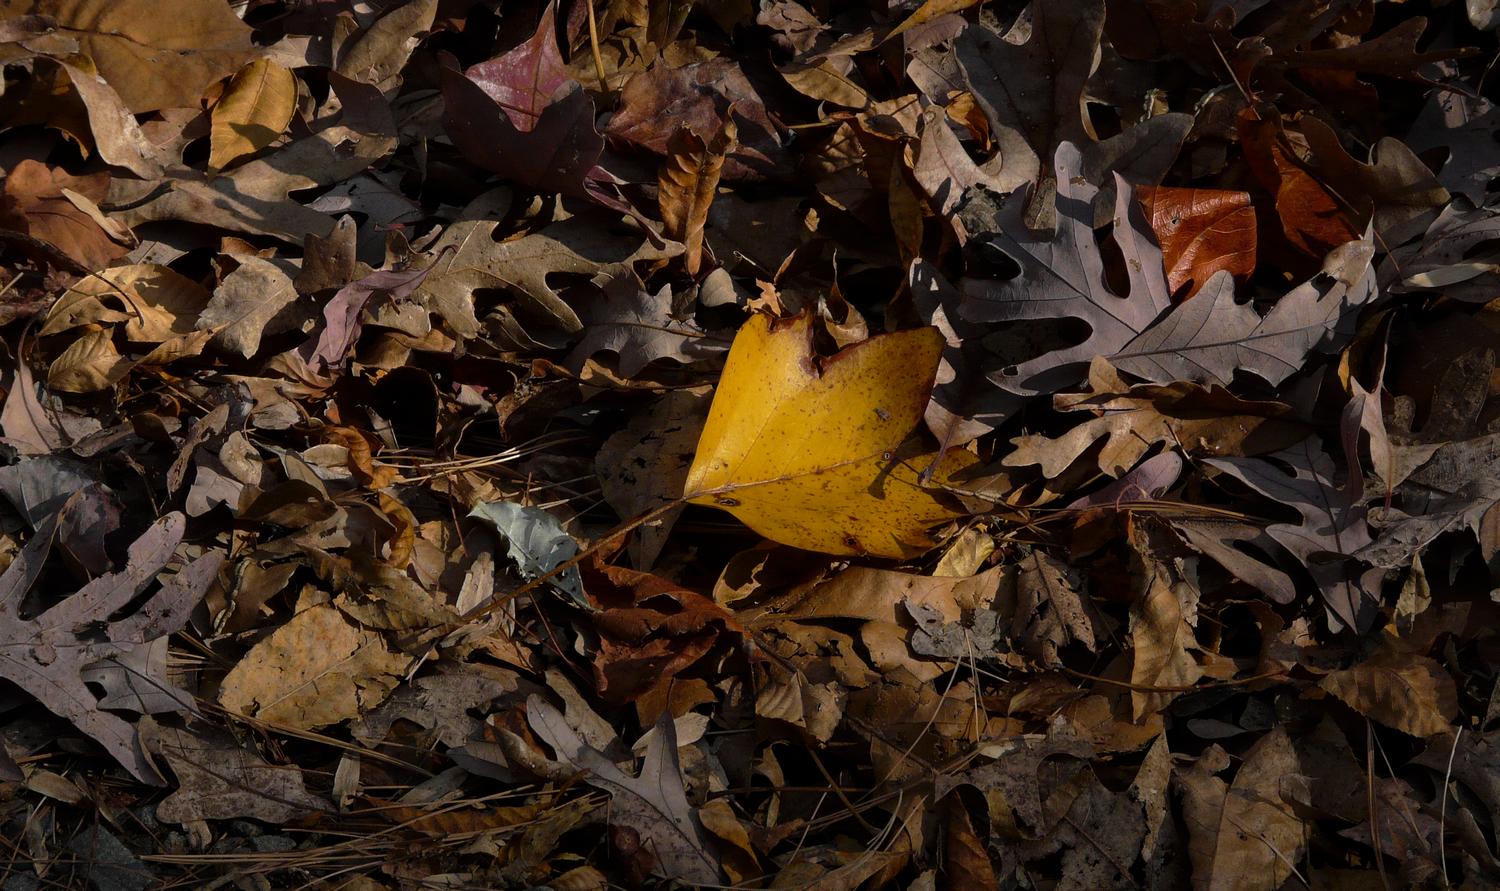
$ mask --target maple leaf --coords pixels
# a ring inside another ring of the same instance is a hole
[[[126,567],[97,577],[72,594],[30,618],[21,616],[22,599],[38,580],[62,515],[76,507],[78,495],[40,527],[0,579],[0,673],[100,744],[122,766],[143,783],[160,784],[160,779],[142,753],[132,724],[104,709],[85,683],[91,665],[123,665],[132,652],[183,627],[224,561],[223,552],[212,552],[189,563],[162,584],[158,591],[121,619],[110,618],[140,595],[171,559],[185,532],[185,519],[181,513],[167,513],[131,544]],[[144,689],[172,687],[164,677],[134,676],[129,683],[144,685]],[[179,702],[191,702],[191,697],[178,693]]]

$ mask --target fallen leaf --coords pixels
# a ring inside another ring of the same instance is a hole
[[[182,824],[204,820],[253,819],[278,825],[317,812],[332,812],[332,803],[306,790],[302,770],[296,764],[272,765],[252,750],[239,745],[231,737],[200,727],[176,728],[163,726],[148,720],[142,722],[141,743],[146,750],[162,758],[176,777],[177,787],[156,806],[156,817],[165,822]]]
[[[1320,683],[1321,687],[1364,716],[1413,736],[1424,738],[1451,731],[1453,717],[1458,714],[1457,695],[1452,678],[1438,663],[1420,654],[1408,651],[1383,635],[1380,644],[1374,653],[1348,668],[1329,673]]]
[[[183,0],[166,15],[150,0],[125,0],[101,6],[93,0],[6,0],[0,7],[0,19],[29,14],[47,15],[56,21],[59,32],[75,39],[81,51],[93,60],[104,79],[121,95],[132,114],[195,104],[211,83],[230,74],[259,53],[250,41],[251,30],[225,5],[214,0]]]
[[[664,713],[656,726],[656,734],[646,751],[640,776],[631,777],[585,743],[566,721],[562,713],[540,696],[527,697],[527,716],[534,731],[551,746],[560,760],[584,774],[582,780],[611,794],[613,823],[631,826],[650,842],[657,874],[672,880],[701,884],[717,884],[722,880],[718,856],[709,847],[702,825],[686,796],[678,758],[675,728],[670,715]]]
[[[692,130],[682,126],[668,141],[666,161],[658,177],[658,201],[667,237],[685,243],[685,270],[690,277],[696,275],[702,260],[703,232],[710,206],[715,196],[726,154],[736,141],[736,129],[732,119],[726,119],[713,137],[707,140]]]
[[[1014,363],[990,378],[1004,389],[1024,396],[1045,393],[1077,381],[1092,358],[1113,355],[1149,327],[1171,304],[1160,251],[1152,241],[1139,206],[1126,183],[1117,177],[1113,239],[1124,257],[1129,284],[1128,294],[1117,295],[1111,291],[1093,225],[1092,202],[1098,190],[1080,176],[1081,154],[1072,143],[1062,143],[1056,154],[1058,226],[1055,236],[1040,235],[1027,228],[1022,217],[1024,193],[1016,193],[1004,202],[985,242],[1021,265],[1020,275],[1004,282],[970,277],[960,283],[965,298],[959,310],[967,321],[979,323],[1068,318],[1083,320],[1090,328],[1086,340]]]
[[[219,690],[219,703],[229,710],[295,729],[313,729],[359,716],[384,701],[396,687],[411,658],[389,651],[379,634],[353,625],[333,606],[321,605],[302,610],[256,645],[226,675]]]
[[[102,172],[83,177],[74,177],[32,159],[22,159],[7,172],[0,195],[0,226],[32,236],[54,246],[90,270],[101,269],[111,261],[128,253],[128,248],[118,242],[92,218],[64,196],[64,190],[73,190],[96,201],[104,199],[110,177]]]
[[[296,108],[297,90],[295,77],[290,71],[266,59],[258,59],[237,72],[229,82],[224,94],[212,108],[210,153],[208,170],[218,172],[268,147],[280,137],[291,120]]]
[[[1280,786],[1286,777],[1300,773],[1297,757],[1284,730],[1278,728],[1263,736],[1250,750],[1231,784],[1216,776],[1207,766],[1208,754],[1187,770],[1178,769],[1176,781],[1183,794],[1183,814],[1187,827],[1194,889],[1248,890],[1280,884],[1290,878],[1301,857],[1305,827],[1283,799]]]
[[[601,352],[614,352],[618,357],[617,371],[625,378],[634,378],[652,362],[667,358],[683,365],[694,364],[721,354],[726,347],[723,341],[704,332],[688,314],[676,315],[671,285],[665,285],[655,294],[650,293],[634,275],[623,275],[609,282],[595,299],[580,299],[574,307],[583,326],[582,335],[564,362],[572,371],[582,371],[588,359]]]
[[[535,32],[528,40],[503,54],[464,70],[464,76],[479,86],[500,108],[517,130],[528,133],[536,128],[543,112],[572,81],[556,39],[555,3],[549,2],[541,14]]]
[[[161,585],[159,590],[122,618],[110,618],[139,597],[171,559],[185,532],[185,517],[173,512],[159,519],[131,544],[126,567],[98,576],[71,595],[29,619],[21,616],[21,602],[39,579],[59,522],[77,501],[71,501],[37,531],[0,577],[0,612],[10,616],[0,627],[0,674],[96,741],[137,780],[154,786],[161,781],[141,752],[134,727],[119,716],[102,710],[96,695],[84,684],[83,675],[90,664],[126,657],[137,648],[183,628],[223,561],[219,551],[195,560]],[[79,631],[98,625],[102,633],[95,639],[80,639]],[[171,686],[167,678],[157,677],[149,682]]]
[[[240,258],[238,267],[221,281],[197,317],[197,329],[212,332],[215,345],[249,359],[259,351],[263,337],[293,330],[300,316],[295,307],[298,295],[287,265],[258,257],[247,256]]]
[[[934,524],[960,515],[919,484],[918,476],[937,459],[901,451],[902,444],[921,417],[943,341],[934,329],[920,329],[873,338],[819,363],[812,351],[812,317],[805,314],[778,324],[761,315],[752,316],[736,336],[684,488],[687,501],[726,509],[758,532],[782,543],[835,554],[911,555],[931,546],[925,532]]]
[[[1032,184],[1026,217],[1037,228],[1051,228],[1054,217],[1051,204],[1065,181],[1075,175],[1052,162],[1061,143],[1081,143],[1094,137],[1093,128],[1084,111],[1084,85],[1099,63],[1105,4],[1096,0],[1060,6],[1040,1],[1029,6],[1029,32],[1019,27],[1003,37],[985,25],[967,27],[955,42],[955,52],[965,81],[988,119],[1007,178],[1021,176]],[[1012,86],[1022,80],[1026,88]]]
[[[507,547],[509,556],[516,564],[523,578],[534,579],[555,569],[576,555],[579,549],[576,541],[551,514],[538,508],[506,501],[477,504],[469,514],[484,520],[496,530]],[[571,566],[551,579],[551,583],[567,594],[576,602],[586,608],[593,608],[584,595],[577,567]]]
[[[623,520],[679,501],[710,404],[708,388],[691,390],[671,390],[604,442],[594,462],[604,500]],[[649,570],[656,561],[681,510],[680,506],[641,526],[632,537],[631,552],[637,569]]]
[[[1182,299],[1190,298],[1202,289],[1216,271],[1225,270],[1243,283],[1254,270],[1256,258],[1256,220],[1249,193],[1219,190],[1163,187],[1138,187],[1136,194],[1143,204],[1152,229],[1162,250],[1169,286],[1175,296],[1184,286],[1189,286]]]
[[[1190,380],[1230,384],[1239,370],[1248,371],[1275,385],[1304,368],[1313,351],[1331,352],[1342,347],[1355,333],[1355,317],[1361,308],[1377,298],[1378,291],[1371,261],[1375,251],[1370,243],[1356,240],[1331,251],[1324,261],[1323,271],[1280,298],[1268,314],[1262,317],[1248,304],[1235,301],[1232,277],[1226,272],[1217,273],[1194,299],[1180,304],[1141,334],[1120,347],[1110,360],[1120,369],[1152,381]]]

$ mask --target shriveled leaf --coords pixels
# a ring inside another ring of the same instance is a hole
[[[667,143],[667,159],[658,177],[658,200],[667,236],[685,244],[685,267],[688,275],[696,275],[702,260],[703,232],[717,188],[725,157],[736,140],[736,129],[732,119],[727,119],[710,140],[685,127],[678,130]]]
[[[902,445],[921,417],[943,342],[935,329],[919,329],[870,339],[819,363],[812,352],[812,317],[805,314],[778,324],[761,315],[752,316],[736,336],[685,486],[685,499],[729,511],[761,534],[787,544],[834,554],[910,555],[931,546],[926,531],[935,524],[959,515],[917,479],[936,458],[902,451]]]
[[[477,504],[470,514],[487,522],[498,532],[507,547],[510,559],[515,562],[523,578],[532,579],[551,571],[576,555],[579,549],[576,541],[551,514],[538,508],[505,501]],[[553,579],[552,583],[582,605],[590,606],[584,597],[577,567],[569,567]]]
[[[269,60],[259,59],[242,69],[230,81],[224,94],[212,109],[209,170],[217,172],[268,147],[280,137],[291,120],[296,107],[297,93],[296,80],[291,72]]]

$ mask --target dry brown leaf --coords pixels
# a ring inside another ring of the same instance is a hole
[[[1451,720],[1458,714],[1457,695],[1452,678],[1437,662],[1421,654],[1408,651],[1390,638],[1383,638],[1380,648],[1368,657],[1348,668],[1330,672],[1319,685],[1364,716],[1414,736],[1425,738],[1452,730]]]
[[[1188,299],[1198,292],[1215,272],[1226,269],[1241,283],[1254,271],[1256,259],[1256,218],[1249,193],[1219,190],[1150,186],[1137,188],[1136,195],[1145,207],[1148,219],[1161,247],[1169,284],[1174,296],[1185,286],[1190,286],[1180,299]]]
[[[1191,767],[1178,773],[1177,782],[1183,794],[1183,815],[1188,829],[1193,888],[1202,891],[1248,891],[1279,886],[1290,877],[1301,858],[1305,827],[1281,794],[1285,779],[1300,772],[1299,760],[1284,730],[1276,727],[1251,747],[1231,784],[1214,775],[1217,767],[1229,759],[1215,746]]]
[[[268,147],[279,138],[291,120],[296,108],[297,92],[296,80],[291,72],[267,59],[258,59],[235,74],[211,113],[210,155],[208,165],[209,172],[217,172]]]
[[[272,723],[299,729],[317,728],[358,716],[380,704],[394,690],[411,657],[391,652],[377,633],[353,625],[333,606],[319,605],[301,611],[257,645],[227,674],[220,689],[219,701],[225,708]]]
[[[701,264],[704,228],[716,192],[726,156],[736,142],[737,129],[732,117],[726,117],[717,133],[709,141],[683,125],[668,141],[666,158],[659,175],[658,203],[665,226],[665,235],[685,244],[685,268],[688,275],[696,275]]]
[[[106,389],[121,381],[134,365],[132,361],[122,356],[114,346],[111,329],[91,325],[54,360],[48,369],[47,386],[53,390],[70,393],[90,393]]]
[[[75,177],[34,160],[24,159],[15,164],[3,181],[3,191],[0,195],[0,226],[30,235],[59,249],[90,270],[103,268],[111,261],[127,253],[129,249],[115,240],[89,214],[67,199],[64,190],[71,190],[96,201],[103,199],[108,189],[109,176],[102,172],[83,177]]]
[[[48,15],[57,21],[59,31],[76,40],[80,49],[97,64],[100,74],[123,98],[131,114],[194,105],[211,83],[227,75],[261,52],[250,42],[251,29],[236,17],[229,6],[216,0],[181,0],[172,4],[169,14],[152,0],[0,0],[0,20],[28,14]]]

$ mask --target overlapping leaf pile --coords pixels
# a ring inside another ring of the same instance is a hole
[[[67,887],[531,888],[1488,888],[1500,883],[1500,694],[1494,591],[1500,588],[1500,205],[1494,4],[1340,0],[798,3],[793,0],[380,0],[376,2],[3,0],[0,4],[0,287],[0,890]]]

